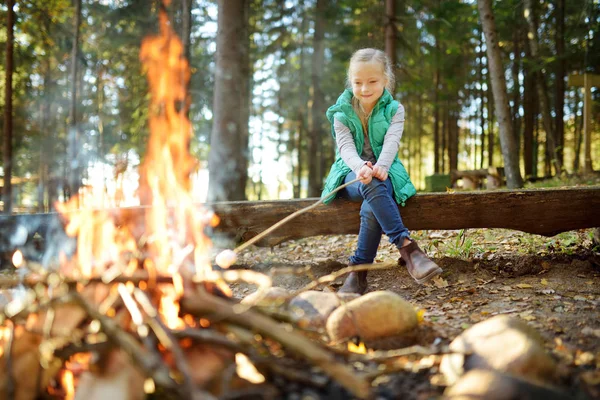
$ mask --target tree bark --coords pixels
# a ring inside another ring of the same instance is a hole
[[[192,6],[193,0],[182,0],[182,41],[184,49],[183,53],[189,62],[191,54],[190,48],[191,38],[192,12]]]
[[[13,88],[14,38],[14,23],[15,19],[14,6],[14,0],[7,0],[7,29],[6,52],[5,75],[5,97],[4,114],[3,137],[3,168],[4,178],[2,191],[3,203],[3,213],[8,214],[12,213],[12,187],[11,183],[12,177],[13,149],[13,121],[12,117],[13,113],[12,101],[13,93]]]
[[[397,33],[396,22],[396,0],[385,0],[385,51],[390,61],[395,75],[396,75],[396,65],[397,61],[396,54],[396,37]],[[392,93],[393,96],[395,93],[395,88],[394,86]]]
[[[518,149],[512,127],[506,85],[500,51],[497,40],[497,33],[491,6],[491,0],[478,0],[478,7],[480,16],[486,39],[487,55],[495,106],[500,133],[500,141],[504,162],[508,188],[519,188],[523,186],[523,182],[519,168]]]
[[[218,23],[213,113],[213,126],[211,134],[211,148],[209,156],[209,190],[208,197],[210,201],[246,200],[246,190],[248,155],[249,86],[250,74],[248,49],[249,35],[248,18],[249,0],[218,0]]]
[[[308,87],[306,75],[306,42],[308,19],[306,16],[306,10],[304,1],[300,0],[298,4],[302,14],[302,21],[300,27],[300,43],[299,66],[299,105],[297,108],[297,113],[298,131],[296,137],[297,160],[296,165],[294,191],[294,197],[299,199],[302,195],[302,183],[303,171],[308,170],[305,166],[305,150],[304,146],[307,136],[307,127]]]
[[[440,166],[440,141],[440,107],[439,102],[440,70],[439,63],[436,67],[434,81],[434,105],[433,103],[434,110],[434,124],[433,128],[434,142],[434,173],[438,174],[442,172]],[[436,50],[438,46],[436,38]]]
[[[486,95],[487,95],[486,101],[487,109],[487,121],[486,121],[488,129],[487,134],[487,142],[488,162],[487,166],[494,166],[495,133],[494,126],[494,99],[491,74],[489,68],[489,55],[488,57],[488,73],[486,77],[487,87]],[[487,50],[487,44],[486,46],[486,52]]]
[[[558,145],[551,115],[551,108],[548,93],[542,71],[538,70],[536,73],[536,84],[542,115],[542,120],[546,134],[548,145],[554,166],[557,174],[561,174],[562,170],[562,165],[557,153],[558,149]],[[535,9],[533,0],[525,0],[525,14],[528,22],[529,30],[529,41],[531,54],[533,61],[539,61],[539,54],[538,45],[539,41],[537,31],[537,22]]]
[[[73,41],[71,55],[71,67],[70,78],[72,87],[71,90],[71,100],[69,116],[68,149],[68,163],[70,163],[70,168],[68,169],[69,195],[72,196],[77,194],[81,185],[82,161],[80,153],[81,144],[79,128],[77,124],[77,107],[78,71],[79,43],[81,19],[81,8],[82,0],[73,0],[74,10]]]
[[[324,67],[324,37],[326,20],[325,15],[327,4],[327,0],[317,0],[316,4],[315,23],[313,44],[312,67],[311,73],[312,79],[312,88],[313,92],[311,109],[309,145],[309,196],[315,197],[320,195],[322,188],[323,172],[322,166],[323,148],[322,143],[325,109],[324,94],[321,85]]]
[[[564,165],[564,115],[565,93],[565,77],[566,73],[565,56],[565,0],[556,0],[556,31],[555,35],[556,47],[556,76],[555,97],[556,101],[555,118],[555,130],[558,148],[556,155],[561,165]]]
[[[580,97],[580,90],[576,89],[574,92],[574,105],[573,109],[574,121],[574,146],[573,169],[573,173],[576,174],[580,172],[580,164],[581,150],[583,139],[583,119],[578,117]]]
[[[449,172],[458,169],[459,135],[459,128],[458,124],[459,114],[454,105],[458,104],[458,102],[454,100],[452,108],[449,104],[448,119],[449,120],[448,133],[449,137],[448,144]]]
[[[483,68],[484,68],[483,58],[484,54],[484,49],[483,51],[484,43],[483,33],[478,28],[478,35],[480,40],[479,67],[479,72],[480,88],[479,92],[480,100],[480,126],[481,130],[480,159],[480,163],[479,167],[482,168],[484,167],[485,146],[485,121],[485,110],[487,97],[483,88],[484,78]]]
[[[520,90],[519,76],[521,69],[521,40],[522,36],[520,23],[519,22],[513,32],[513,52],[514,58],[511,70],[512,74],[513,88],[512,94],[513,99],[512,116],[513,131],[517,145],[517,149],[520,153],[521,125],[521,119],[519,111],[521,106],[520,101],[521,97]]]

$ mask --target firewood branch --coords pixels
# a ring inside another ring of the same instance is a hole
[[[234,305],[209,294],[199,288],[194,294],[189,293],[181,302],[182,309],[195,316],[211,317],[217,320],[226,320],[231,323],[235,323],[278,341],[286,348],[303,357],[315,365],[319,367],[358,398],[366,398],[369,393],[369,385],[366,380],[356,375],[350,368],[336,360],[333,355],[322,347],[314,343],[307,338],[289,329],[285,328],[271,319],[251,309],[247,310],[243,313],[236,312]]]

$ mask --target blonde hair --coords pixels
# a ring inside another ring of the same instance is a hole
[[[356,63],[363,62],[371,62],[373,61],[378,63],[382,66],[385,78],[387,79],[386,88],[393,95],[395,84],[395,78],[394,69],[389,58],[386,53],[380,50],[372,48],[363,48],[355,51],[351,57],[347,73],[347,78],[346,83],[348,88],[351,88],[351,70]]]

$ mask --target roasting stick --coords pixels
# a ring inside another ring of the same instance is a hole
[[[237,255],[248,247],[257,242],[272,232],[300,215],[309,211],[318,206],[328,199],[334,194],[343,189],[355,183],[360,181],[360,177],[339,186],[318,201],[311,205],[297,211],[291,214],[247,241],[233,250],[227,249],[218,254],[215,261],[217,265],[223,268],[227,268],[234,264],[237,258]]]

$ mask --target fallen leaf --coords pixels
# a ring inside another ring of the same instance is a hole
[[[593,353],[589,352],[583,352],[577,351],[577,353],[574,361],[575,365],[590,365],[594,363],[595,359],[595,357]]]
[[[436,287],[440,288],[444,288],[449,286],[448,282],[440,276],[439,275],[432,280],[432,281]]]
[[[544,278],[542,279],[541,279],[540,283],[543,285],[547,285],[548,283],[548,281]]]
[[[528,288],[532,288],[532,285],[528,284],[521,283],[523,284],[517,284],[516,286],[522,289]]]

